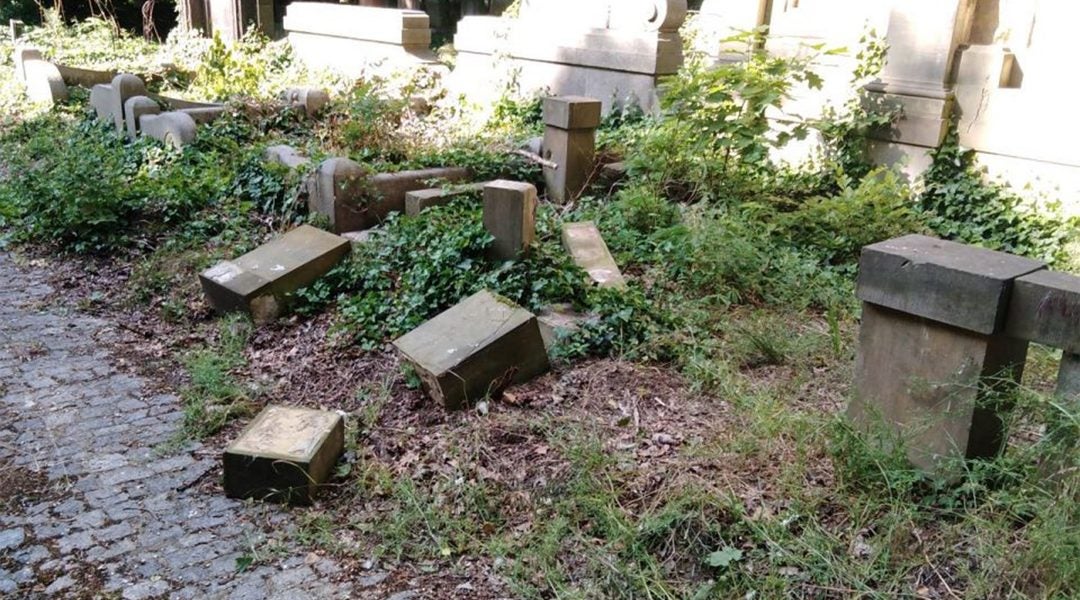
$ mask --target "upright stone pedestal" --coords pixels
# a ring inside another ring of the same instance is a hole
[[[455,409],[499,391],[508,385],[526,381],[548,370],[549,363],[541,333],[535,316],[509,300],[485,290],[473,295],[394,342],[395,346],[416,370],[428,395],[449,409]]]
[[[312,409],[270,406],[258,415],[225,451],[223,458],[225,495],[232,497],[304,504],[310,503],[319,485],[327,480],[344,447],[344,422],[340,414]]]
[[[484,187],[483,220],[486,230],[495,238],[490,253],[495,260],[514,260],[527,251],[534,241],[535,235],[535,217],[537,206],[537,190],[532,184],[502,180],[497,180]]]
[[[1041,262],[916,235],[874,244],[863,249],[857,294],[864,303],[855,378],[855,395],[847,413],[864,430],[883,426],[903,442],[910,460],[925,471],[939,471],[942,464],[961,459],[993,456],[1001,450],[1004,441],[1000,409],[994,402],[996,392],[1020,381],[1028,343],[1005,333],[1006,316],[1014,279],[1045,268]]]
[[[544,98],[543,107],[545,130],[543,145],[543,157],[555,163],[555,168],[545,166],[543,170],[549,198],[556,202],[563,203],[574,199],[581,194],[591,175],[595,161],[595,131],[601,121],[601,102],[595,99],[573,96]]]

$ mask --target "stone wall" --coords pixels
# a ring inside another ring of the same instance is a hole
[[[879,162],[901,165],[912,177],[928,166],[928,152],[940,143],[952,118],[958,119],[961,145],[975,149],[993,177],[998,175],[1018,188],[1032,187],[1034,191],[1063,201],[1072,212],[1080,213],[1080,150],[1070,141],[1080,130],[1066,106],[1079,84],[1066,74],[1065,63],[1080,43],[1072,33],[1080,19],[1080,4],[1069,0],[892,0],[881,2],[838,0],[704,0],[697,23],[702,32],[697,46],[718,61],[736,59],[733,49],[718,42],[732,31],[768,24],[770,31],[769,50],[779,53],[797,52],[800,43],[825,43],[831,47],[856,48],[862,31],[871,27],[885,36],[890,47],[889,61],[879,81],[869,87],[886,101],[903,109],[904,116],[895,129],[875,142],[874,151]],[[814,114],[823,105],[840,103],[849,90],[852,61],[839,58],[821,67],[827,85],[820,93],[802,94],[790,111],[805,116]]]

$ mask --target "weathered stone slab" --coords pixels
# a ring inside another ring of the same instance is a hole
[[[570,335],[579,330],[582,322],[586,319],[585,315],[574,311],[571,305],[556,305],[546,307],[536,316],[546,350],[550,353],[560,339]]]
[[[364,230],[379,225],[391,212],[405,212],[405,194],[411,191],[428,188],[434,183],[441,181],[454,182],[468,179],[468,169],[453,167],[424,169],[372,175],[369,169],[346,158],[331,158],[321,164],[314,178],[314,190],[309,199],[309,208],[312,213],[323,215],[329,220],[332,231],[339,233]]]
[[[1059,397],[1075,403],[1080,403],[1080,354],[1068,352],[1064,352],[1059,369],[1056,392]]]
[[[188,115],[198,125],[202,125],[211,123],[225,114],[225,107],[214,106],[210,107],[180,108],[174,112],[181,112]]]
[[[145,96],[136,96],[128,99],[125,103],[125,119],[127,135],[130,139],[134,139],[139,133],[141,126],[141,118],[145,115],[155,115],[160,114],[161,109],[157,102]]]
[[[393,342],[406,361],[414,367],[430,397],[449,409],[456,409],[495,393],[511,384],[524,382],[548,370],[549,364],[536,316],[512,302],[485,290],[475,294]]]
[[[65,83],[69,85],[83,87],[89,89],[95,85],[104,84],[108,84],[116,77],[117,73],[113,71],[107,71],[74,67],[57,64],[56,67],[61,75]]]
[[[1003,330],[1013,281],[1017,278],[1045,268],[1042,262],[920,235],[910,235],[864,247],[860,261],[857,292],[858,298],[864,301],[983,334],[993,334]]]
[[[1003,448],[1004,432],[1000,411],[1005,408],[992,403],[994,390],[1019,382],[1029,344],[1003,335],[987,336],[864,302],[855,377],[856,391],[847,413],[855,423],[868,430],[883,427],[904,443],[908,458],[921,469],[939,473],[943,463],[996,455]]]
[[[293,147],[286,145],[276,145],[267,147],[264,153],[264,157],[267,162],[282,165],[289,169],[297,169],[310,163],[310,159],[302,155]]]
[[[199,275],[203,290],[212,306],[220,312],[246,311],[263,320],[272,319],[285,303],[287,294],[312,283],[327,272],[350,252],[349,240],[307,225],[303,225],[233,261],[224,261]]]
[[[193,118],[185,112],[173,111],[157,114],[144,114],[139,117],[139,130],[141,134],[152,138],[179,149],[192,143],[195,138],[197,126]]]
[[[18,46],[14,48],[13,55],[14,69],[16,77],[19,81],[26,82],[25,63],[36,60],[45,60],[42,52],[39,48],[28,46]]]
[[[416,216],[428,208],[446,205],[457,199],[474,195],[479,195],[487,183],[474,183],[447,187],[418,190],[407,192],[405,196],[405,213],[409,216]]]
[[[124,105],[128,99],[137,96],[148,96],[145,86],[142,80],[131,74],[118,74],[109,85],[96,85],[91,89],[90,102],[100,120],[113,123],[118,133],[123,133],[126,128]]]
[[[225,451],[223,457],[225,495],[232,497],[304,504],[310,503],[319,485],[327,480],[344,447],[344,420],[339,414],[332,412],[280,406],[270,406],[263,410]]]
[[[580,195],[592,175],[595,164],[595,129],[599,126],[601,113],[601,102],[595,99],[573,96],[544,98],[543,106],[545,126],[543,145],[543,157],[555,163],[555,167],[543,166],[548,197],[557,202],[571,201]]]
[[[27,60],[22,65],[28,97],[31,101],[44,103],[51,105],[67,101],[69,95],[67,87],[58,69],[51,63],[44,60]]]
[[[1062,349],[1075,354],[1080,352],[1080,276],[1045,270],[1026,275],[1015,280],[1010,303],[1007,324],[1007,332],[1011,336]]]
[[[575,263],[588,273],[590,278],[600,287],[610,287],[623,288],[627,284],[599,231],[593,222],[565,223],[562,228],[562,243],[572,257]]]
[[[500,260],[514,260],[529,249],[535,238],[535,221],[537,206],[537,194],[535,186],[527,183],[502,180],[497,180],[484,186],[483,219],[485,228],[495,238],[490,252],[493,259]]]

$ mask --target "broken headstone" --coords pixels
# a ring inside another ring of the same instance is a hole
[[[624,288],[626,283],[619,268],[615,262],[599,231],[593,222],[565,223],[562,228],[562,242],[576,264],[588,273],[589,277],[600,287],[609,287]]]

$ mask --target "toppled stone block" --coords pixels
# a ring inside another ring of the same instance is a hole
[[[209,107],[203,107],[181,108],[176,111],[187,114],[197,125],[203,125],[211,123],[225,114],[225,108],[220,106],[211,106]]]
[[[510,301],[485,290],[473,295],[393,342],[404,358],[416,371],[430,397],[449,409],[455,409],[500,391],[508,385],[524,382],[549,370],[549,362],[536,316]]]
[[[495,238],[490,253],[493,259],[507,261],[516,259],[532,245],[535,239],[535,222],[537,206],[537,192],[535,186],[527,183],[501,180],[497,180],[484,186],[483,213],[484,228]]]
[[[299,504],[309,504],[320,485],[328,479],[344,447],[344,419],[338,414],[333,412],[278,406],[270,406],[263,410],[226,449],[223,456],[224,484],[226,496]]]
[[[286,90],[282,94],[282,98],[285,103],[292,107],[302,111],[308,116],[313,116],[320,112],[330,101],[329,94],[324,90],[316,88],[291,88]]]
[[[626,164],[620,161],[620,162],[609,163],[602,165],[600,175],[603,180],[610,183],[616,183],[626,178],[628,170]]]
[[[562,242],[576,264],[588,273],[589,277],[600,287],[606,287],[625,288],[626,282],[622,275],[598,229],[593,222],[565,223],[562,228]]]
[[[157,115],[161,113],[161,109],[157,102],[150,98],[143,96],[136,96],[128,99],[125,103],[125,119],[127,134],[130,139],[134,139],[138,134],[141,128],[141,118],[145,115]]]
[[[197,127],[191,116],[184,112],[173,111],[157,114],[144,114],[139,119],[139,131],[144,135],[180,149],[194,141]]]
[[[993,334],[1003,330],[1013,280],[1046,267],[1042,262],[920,235],[910,235],[864,247],[860,261],[857,292],[858,298],[864,301],[982,334]]]
[[[1046,270],[1029,274],[1015,280],[1012,292],[1007,322],[1007,331],[1010,336],[1062,349],[1067,353],[1080,354],[1080,276]]]
[[[309,199],[309,208],[312,213],[325,216],[330,222],[332,230],[337,233],[364,230],[380,224],[391,212],[405,212],[405,196],[407,192],[431,187],[432,183],[440,181],[451,182],[461,181],[468,177],[468,169],[455,167],[437,168],[371,175],[368,169],[348,159],[342,158],[332,158],[321,164],[315,178],[314,191]]]
[[[545,129],[543,143],[543,158],[552,161],[556,166],[543,166],[548,198],[560,203],[573,200],[583,191],[593,171],[595,160],[595,130],[600,125],[601,111],[601,102],[595,99],[575,96],[547,97],[543,102]]]
[[[307,225],[303,225],[232,261],[224,261],[200,274],[201,285],[211,305],[220,312],[241,311],[250,312],[259,322],[274,318],[286,302],[288,294],[312,283],[326,273],[350,252],[349,240]]]
[[[416,216],[428,208],[446,205],[457,199],[480,194],[487,183],[476,183],[442,188],[424,189],[407,192],[405,196],[405,213],[409,216]]]
[[[302,155],[293,147],[285,145],[268,146],[264,152],[264,157],[266,161],[274,164],[279,164],[284,166],[291,170],[304,166],[310,163],[310,159]]]

